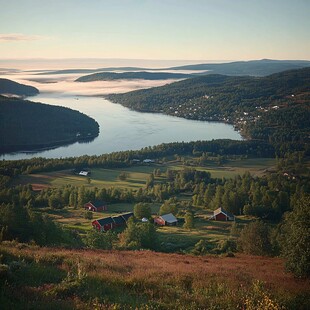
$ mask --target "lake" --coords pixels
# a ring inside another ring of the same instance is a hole
[[[77,142],[70,145],[42,151],[34,153],[29,153],[19,152],[1,155],[0,158],[7,160],[29,159],[35,157],[58,158],[86,155],[98,155],[115,151],[134,150],[167,142],[184,142],[200,140],[225,139],[223,138],[239,140],[242,139],[239,133],[234,130],[233,126],[227,124],[221,123],[189,120],[161,114],[135,112],[118,104],[113,103],[100,97],[88,96],[80,96],[63,93],[51,92],[28,98],[33,101],[62,106],[77,110],[94,118],[100,124],[100,134],[95,140],[89,143],[81,143]]]

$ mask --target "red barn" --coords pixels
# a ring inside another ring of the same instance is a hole
[[[93,227],[97,229],[98,231],[102,231],[105,232],[114,228],[126,225],[127,222],[130,217],[133,216],[133,213],[131,212],[124,214],[118,216],[108,217],[96,220],[95,219],[92,223]]]
[[[217,209],[215,209],[213,215],[208,219],[212,220],[223,221],[233,221],[235,220],[235,216],[232,214],[226,211],[222,208],[221,207]]]
[[[105,211],[107,210],[107,206],[106,203],[98,200],[94,201],[90,201],[84,205],[84,209],[87,210],[95,212],[101,211]]]
[[[108,218],[99,219],[92,222],[93,227],[97,229],[99,231],[104,231],[104,232],[109,230],[113,228],[114,226],[114,222],[112,218],[113,217],[106,217]]]

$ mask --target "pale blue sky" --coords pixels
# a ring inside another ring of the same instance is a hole
[[[268,58],[279,59],[310,59],[310,0],[52,0],[0,0],[0,58],[90,58],[178,59],[201,60],[242,60]]]

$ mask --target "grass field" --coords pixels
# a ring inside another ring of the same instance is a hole
[[[78,186],[84,186],[89,188],[96,187],[98,188],[107,187],[126,188],[134,190],[145,186],[149,174],[153,172],[154,169],[161,169],[162,174],[168,169],[176,169],[178,170],[186,168],[180,161],[170,161],[163,165],[135,166],[123,169],[112,169],[92,168],[91,171],[90,184],[86,177],[75,175],[70,170],[66,170],[44,173],[26,175],[20,176],[18,180],[15,181],[14,185],[21,184],[32,184],[34,190],[39,190],[46,187],[60,187],[67,184]],[[231,160],[221,166],[217,166],[213,164],[206,166],[192,166],[189,168],[210,172],[212,177],[217,178],[232,178],[239,174],[244,174],[247,170],[252,174],[259,176],[265,174],[267,169],[272,169],[276,163],[274,159],[259,158],[257,159]],[[126,172],[128,175],[126,180],[120,180],[119,176],[122,172]],[[158,181],[166,179],[162,177],[157,179]]]
[[[0,301],[2,309],[141,309],[145,310],[166,309],[188,310],[207,309],[308,309],[310,295],[309,290],[310,284],[309,280],[296,279],[290,274],[285,272],[283,261],[279,258],[264,257],[239,254],[232,258],[228,257],[205,256],[197,257],[191,255],[167,254],[148,251],[129,251],[73,250],[54,248],[44,248],[22,244],[3,242],[0,249],[1,267],[0,287],[1,287]],[[10,273],[5,273],[6,268],[10,268]],[[252,307],[245,306],[252,303]]]

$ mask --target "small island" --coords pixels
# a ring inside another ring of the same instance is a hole
[[[138,72],[125,72],[121,73],[109,72],[104,72],[96,73],[80,77],[75,81],[78,82],[84,82],[103,81],[120,80],[124,79],[129,80],[137,79],[148,80],[156,80],[179,79],[185,79],[193,76],[189,74],[176,73],[160,72],[152,72],[140,71]]]

